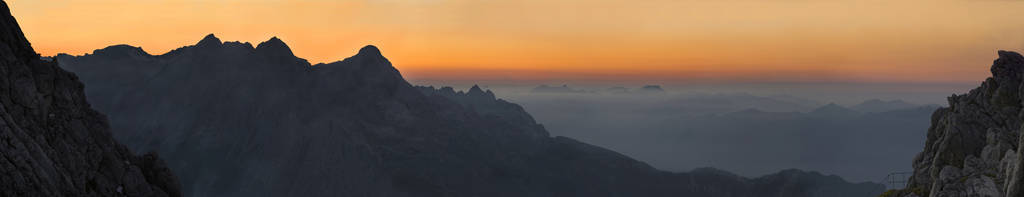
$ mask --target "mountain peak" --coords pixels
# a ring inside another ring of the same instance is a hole
[[[357,55],[358,56],[382,56],[380,51],[376,46],[372,45],[367,45],[360,49]]]
[[[829,103],[827,104],[822,106],[813,110],[813,111],[809,112],[809,114],[821,115],[829,115],[833,116],[840,115],[854,115],[858,113],[858,112],[842,106],[835,103]]]
[[[288,56],[294,56],[288,45],[281,40],[275,36],[266,41],[258,44],[256,48],[257,51],[260,52],[275,54],[284,54]]]
[[[492,91],[488,90],[485,91],[477,85],[473,85],[466,93],[466,95],[472,97],[480,97],[485,98],[489,100],[493,100],[497,98],[496,97]]]
[[[468,91],[468,93],[483,93],[482,89],[477,85],[473,85]]]
[[[822,110],[843,109],[845,109],[846,108],[842,106],[832,102],[829,103],[818,108],[816,109]]]
[[[204,46],[215,45],[219,45],[222,43],[220,39],[215,36],[213,33],[206,35],[205,37],[196,44],[196,46]]]
[[[142,49],[143,48],[122,44],[118,45],[113,45],[102,49],[94,50],[92,54],[96,55],[123,56],[148,56],[149,54]]]

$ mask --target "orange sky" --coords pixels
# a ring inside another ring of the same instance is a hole
[[[289,44],[297,55],[315,63],[336,61],[352,55],[363,45],[374,44],[411,80],[503,80],[746,81],[956,82],[980,81],[988,75],[988,68],[998,49],[1019,50],[1024,47],[1024,2],[1004,0],[922,1],[907,0],[883,1],[867,0],[833,1],[778,0],[770,1],[739,0],[707,1],[566,0],[562,1],[528,0],[467,1],[463,0],[382,0],[360,1],[300,0],[225,0],[219,1],[179,0],[8,0],[14,14],[37,51],[47,56],[62,52],[79,55],[114,44],[138,45],[152,54],[160,54],[181,46],[194,44],[206,34],[213,33],[225,41],[239,40],[257,43],[276,35]]]

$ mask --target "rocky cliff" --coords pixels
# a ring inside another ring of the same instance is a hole
[[[83,92],[83,86],[74,74],[62,70],[55,62],[43,61],[27,41],[5,2],[0,2],[0,196],[180,196],[180,185],[161,160],[154,153],[136,157],[126,148],[115,141],[110,132],[106,117],[90,108]]]
[[[964,94],[948,97],[949,107],[941,108],[935,111],[932,117],[932,125],[929,129],[924,150],[915,158],[913,164],[914,172],[905,190],[888,192],[887,196],[999,196],[1024,197],[1024,179],[1024,171],[1021,150],[1024,146],[1021,133],[1024,111],[1022,111],[1024,71],[1024,57],[1015,52],[1000,51],[991,68],[992,77],[987,78],[980,86]]]

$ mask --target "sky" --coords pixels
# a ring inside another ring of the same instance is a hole
[[[627,0],[502,0],[480,1],[452,0],[379,0],[357,1],[301,0],[225,0],[217,1],[179,0],[7,0],[13,12],[36,51],[44,55],[63,53],[81,55],[110,45],[127,44],[141,47],[151,54],[161,54],[182,46],[194,44],[211,32],[225,41],[262,42],[275,35],[288,43],[296,55],[314,63],[337,61],[356,53],[360,47],[370,44],[378,46],[407,79],[428,81],[491,80],[518,81],[645,81],[668,82],[853,82],[884,83],[943,83],[978,82],[990,75],[988,69],[998,50],[1021,50],[1024,46],[1024,1],[994,0],[887,0],[806,1],[802,0],[643,1]]]

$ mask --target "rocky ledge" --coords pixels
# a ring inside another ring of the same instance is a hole
[[[1024,118],[1022,84],[1024,73],[1024,57],[1015,52],[1000,51],[991,68],[992,77],[987,78],[980,86],[965,94],[948,97],[949,106],[935,111],[932,117],[932,124],[928,131],[925,149],[913,161],[914,172],[905,190],[888,191],[884,196],[999,196],[1024,197],[1024,179],[1024,170],[1021,153],[1022,141],[1021,129]]]

